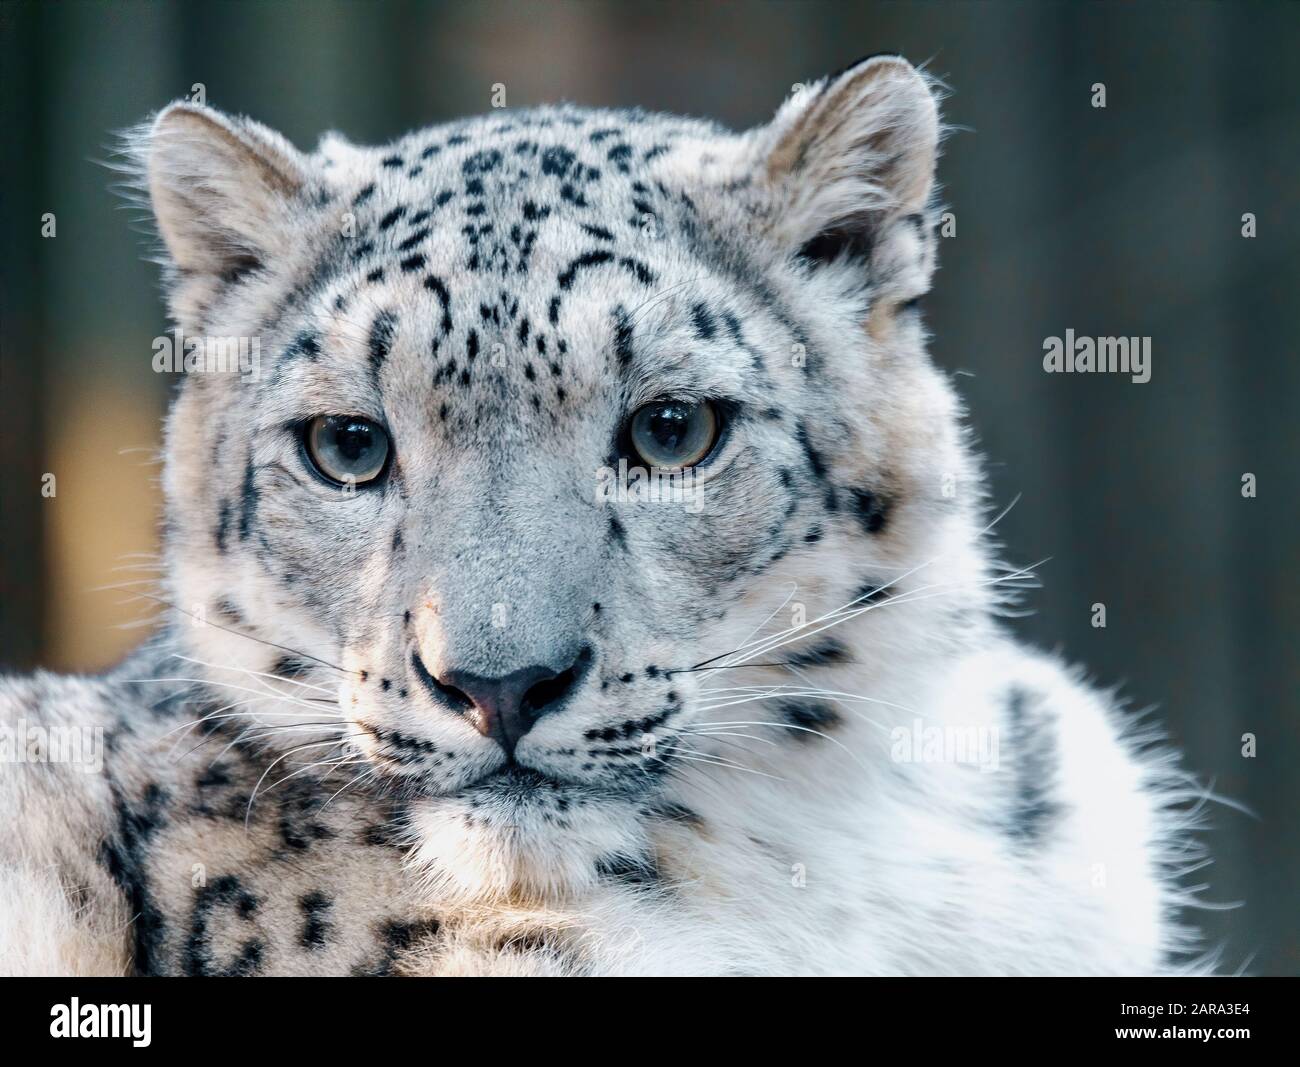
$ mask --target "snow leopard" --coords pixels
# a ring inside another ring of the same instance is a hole
[[[12,753],[0,782],[0,971],[76,975],[1095,975],[1185,972],[1198,951],[1181,876],[1197,855],[1195,784],[1152,730],[1066,663],[1018,643],[1005,616],[1032,572],[1001,564],[993,504],[953,381],[929,358],[921,303],[937,264],[942,84],[897,55],[876,55],[793,91],[768,123],[739,134],[706,120],[565,105],[497,110],[366,148],[329,133],[309,155],[256,121],[177,101],[128,136],[126,158],[157,228],[168,308],[187,356],[162,443],[164,512],[157,579],[130,587],[158,612],[152,637],[104,675],[5,677],[0,701]],[[95,767],[50,757],[69,730],[100,740]],[[231,338],[252,342],[257,360],[222,364],[215,351]]]

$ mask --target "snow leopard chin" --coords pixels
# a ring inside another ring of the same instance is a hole
[[[552,901],[577,898],[612,876],[634,881],[639,870],[648,884],[656,878],[657,868],[641,805],[632,800],[537,780],[513,770],[470,787],[457,796],[425,800],[412,805],[407,824],[414,844],[408,863],[436,899],[486,902],[505,900]],[[530,788],[519,788],[523,778],[533,779]]]

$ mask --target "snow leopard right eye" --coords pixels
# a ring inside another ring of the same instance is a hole
[[[314,418],[304,426],[303,441],[305,454],[316,472],[329,482],[343,486],[360,486],[377,480],[386,471],[390,450],[388,433],[380,426],[365,417],[328,415]]]

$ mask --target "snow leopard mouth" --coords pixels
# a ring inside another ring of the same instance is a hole
[[[454,783],[444,782],[436,772],[437,747],[431,742],[360,720],[357,725],[379,745],[367,751],[367,757],[380,775],[397,782],[409,793],[426,796],[464,796],[472,794],[489,799],[518,800],[533,792],[544,790],[553,794],[578,790],[591,791],[591,784],[565,779],[519,763],[513,758],[480,776]]]
[[[511,762],[465,787],[461,792],[482,792],[494,795],[504,800],[520,799],[539,789],[549,789],[553,791],[567,790],[573,785],[534,769]]]

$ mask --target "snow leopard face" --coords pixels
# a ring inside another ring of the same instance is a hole
[[[199,670],[265,715],[261,737],[356,773],[474,820],[596,834],[611,810],[633,818],[698,751],[685,739],[756,650],[807,669],[897,655],[937,617],[928,603],[849,621],[830,635],[810,626],[771,653],[758,641],[797,620],[907,592],[909,569],[934,556],[959,507],[945,487],[968,478],[950,390],[925,360],[916,298],[928,288],[933,258],[932,176],[939,131],[929,84],[902,59],[878,56],[795,93],[769,125],[738,135],[694,120],[572,107],[505,112],[416,132],[383,149],[361,149],[331,135],[309,156],[259,125],[181,103],[160,113],[138,148],[169,262],[171,308],[185,334],[210,353],[214,338],[246,338],[260,356],[256,373],[190,372],[168,422],[166,475],[170,602],[206,624],[181,628]],[[794,701],[747,712],[829,732],[844,715],[827,704]]]

